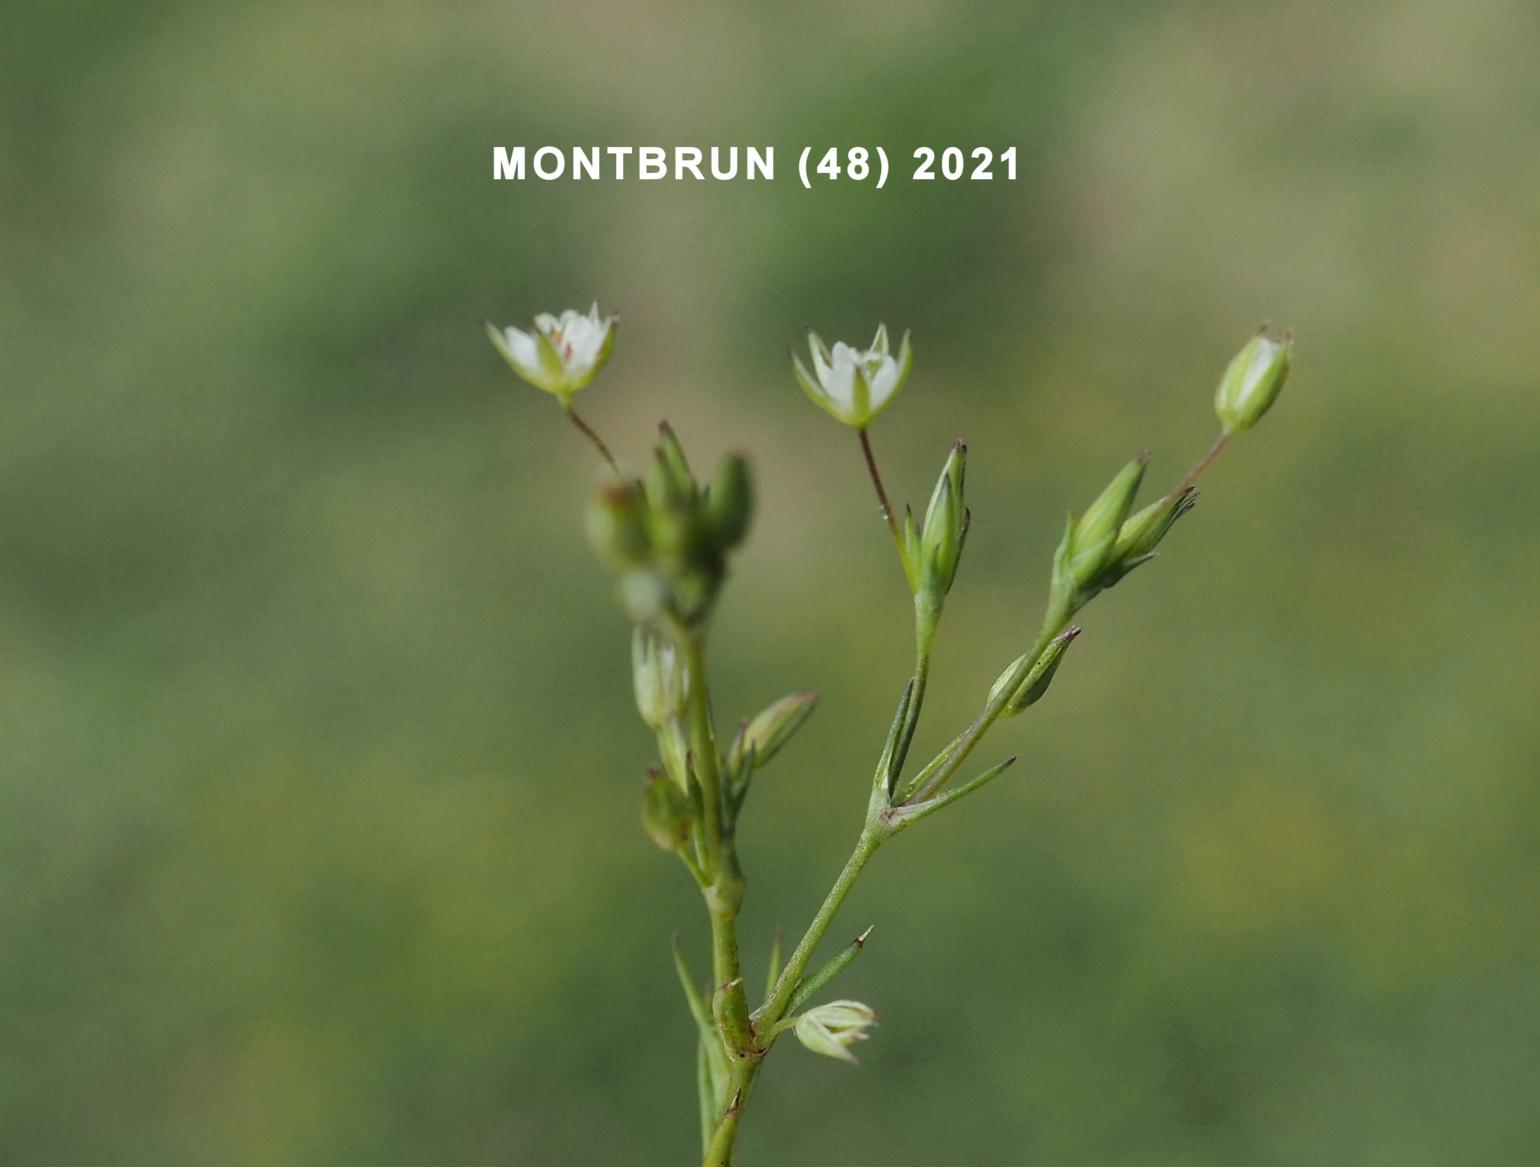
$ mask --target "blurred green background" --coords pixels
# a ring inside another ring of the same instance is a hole
[[[921,747],[941,744],[1036,627],[1057,525],[1137,449],[1153,450],[1152,483],[1172,482],[1209,442],[1214,378],[1261,319],[1300,332],[1295,374],[1279,407],[1220,462],[1160,560],[1086,612],[1087,632],[1045,704],[992,737],[990,753],[1024,752],[1010,777],[883,852],[835,932],[878,926],[843,988],[883,1013],[858,1072],[787,1046],[764,1073],[741,1143],[743,1164],[1532,1164],[1540,1161],[1540,839],[1535,468],[1540,436],[1540,9],[1523,0],[1211,5],[886,4],[112,4],[57,0],[8,6],[0,64],[0,1162],[31,1165],[683,1165],[696,1156],[691,1033],[667,955],[670,932],[703,954],[699,900],[636,824],[649,740],[631,710],[626,626],[578,525],[594,462],[548,400],[513,381],[479,327],[598,299],[625,317],[614,362],[582,400],[592,421],[634,462],[666,415],[704,466],[735,445],[756,457],[763,508],[720,615],[714,662],[724,718],[812,685],[821,710],[758,786],[744,830],[748,959],[808,918],[857,830],[870,766],[908,666],[907,601],[850,436],[801,399],[784,358],[804,327],[863,341],[878,318],[915,330],[914,380],[873,433],[895,495],[922,502],[951,438],[968,438],[974,534],[948,613]],[[492,145],[774,143],[783,172],[776,184],[493,184]],[[801,189],[790,169],[800,145],[1019,146],[1018,183]]]

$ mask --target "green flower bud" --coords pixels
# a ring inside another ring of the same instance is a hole
[[[682,714],[688,694],[688,678],[674,644],[654,629],[638,626],[633,633],[632,655],[634,691],[637,707],[644,722],[654,730],[660,730]]]
[[[945,595],[952,585],[972,516],[964,504],[964,477],[967,449],[965,444],[959,441],[954,444],[935,487],[919,533],[920,561],[915,568],[922,584]]]
[[[1178,519],[1195,506],[1198,495],[1196,488],[1189,486],[1161,498],[1128,518],[1120,529],[1113,555],[1119,561],[1142,557],[1151,553]]]
[[[1054,638],[1043,651],[1017,686],[1014,694],[1003,709],[1006,716],[1014,716],[1039,701],[1046,693],[1068,647],[1080,634],[1082,629],[1074,625]],[[1020,666],[1023,658],[1017,658],[997,679],[990,693],[990,701],[994,700]]]
[[[694,517],[694,482],[681,482],[663,451],[658,449],[649,463],[646,474],[645,493],[649,511],[649,517],[657,535],[657,527],[663,517],[677,518],[682,522]]]
[[[643,823],[648,834],[659,847],[666,851],[675,851],[682,847],[690,835],[694,819],[693,807],[689,798],[659,770],[649,770],[644,794]]]
[[[1293,335],[1287,332],[1279,342],[1268,338],[1265,329],[1251,339],[1231,361],[1221,378],[1216,392],[1215,407],[1225,435],[1232,435],[1253,426],[1275,401],[1289,373]]]
[[[586,529],[590,542],[600,556],[613,566],[621,569],[637,567],[646,563],[651,551],[645,498],[637,481],[612,481],[603,484],[592,499],[585,515]]]
[[[753,511],[753,493],[749,466],[745,458],[737,454],[730,454],[722,460],[708,489],[705,502],[707,524],[719,549],[726,551],[740,544],[747,532]]]
[[[750,720],[731,745],[727,765],[729,773],[738,774],[750,761],[755,769],[765,765],[792,736],[812,712],[817,700],[816,692],[806,691],[785,696],[767,707]]]
[[[854,1064],[857,1059],[850,1053],[849,1046],[868,1038],[868,1031],[877,1023],[877,1014],[865,1004],[851,1000],[838,1000],[811,1009],[797,1018],[794,1028],[795,1035],[804,1046],[813,1052]]]
[[[1092,585],[1109,561],[1120,529],[1127,517],[1143,476],[1148,459],[1146,452],[1141,455],[1122,469],[1074,525],[1069,549],[1070,569],[1078,587],[1084,589]]]
[[[684,497],[693,498],[698,488],[690,469],[683,448],[667,420],[658,424],[660,438],[657,450],[662,464],[670,478],[675,492]]]
[[[1196,488],[1188,486],[1165,496],[1128,518],[1120,530],[1103,583],[1107,587],[1111,587],[1136,567],[1154,558],[1156,547],[1179,518],[1195,506],[1198,495]]]

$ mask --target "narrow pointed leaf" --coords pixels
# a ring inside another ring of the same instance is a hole
[[[827,985],[851,964],[863,949],[872,930],[869,926],[864,932],[823,965],[802,980],[793,994],[787,1006],[787,1013],[795,1013],[815,994]]]
[[[965,783],[924,802],[902,808],[894,816],[895,823],[900,830],[981,788],[1013,765],[1018,758],[1013,755]]]
[[[900,740],[904,732],[916,682],[911,678],[904,689],[876,769],[874,784],[881,787],[890,799],[902,764],[901,760],[897,760],[900,747]]]
[[[784,934],[782,929],[777,928],[775,934],[771,951],[766,984],[766,996],[768,997],[773,991],[782,969],[782,955]]]

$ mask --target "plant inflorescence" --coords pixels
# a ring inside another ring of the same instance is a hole
[[[855,432],[914,604],[915,659],[875,765],[865,814],[852,852],[798,943],[783,959],[778,937],[763,993],[752,998],[739,956],[738,920],[746,883],[736,850],[737,828],[756,775],[812,713],[816,695],[802,691],[780,699],[724,737],[717,732],[706,671],[708,634],[731,556],[747,535],[754,504],[750,464],[739,454],[724,456],[707,483],[697,479],[673,430],[664,422],[651,461],[639,476],[623,469],[594,430],[573,411],[572,398],[598,375],[612,353],[617,321],[592,311],[537,316],[529,330],[487,328],[495,346],[519,377],[553,396],[610,468],[586,512],[589,540],[618,576],[621,602],[633,622],[632,673],[638,712],[657,740],[658,764],[648,770],[642,796],[642,824],[657,846],[677,856],[702,893],[712,929],[712,973],[708,982],[695,978],[675,944],[679,980],[698,1033],[696,1070],[704,1167],[730,1164],[741,1116],[765,1056],[788,1031],[813,1052],[853,1062],[852,1046],[870,1036],[877,1014],[858,1000],[814,1001],[864,949],[866,932],[815,965],[813,960],[843,901],[875,852],[896,835],[999,778],[1016,760],[1010,756],[964,778],[961,770],[992,726],[1040,702],[1081,630],[1073,619],[1090,601],[1157,556],[1157,547],[1198,498],[1194,483],[1235,434],[1254,425],[1276,399],[1288,374],[1293,338],[1256,334],[1225,368],[1214,399],[1221,430],[1211,449],[1179,483],[1139,510],[1133,508],[1148,462],[1142,454],[1123,466],[1081,514],[1069,514],[1051,562],[1044,619],[1034,643],[1006,666],[985,693],[979,712],[937,755],[911,771],[908,755],[923,708],[935,636],[967,541],[971,517],[965,501],[966,447],[959,441],[949,450],[923,516],[891,507],[868,436],[869,426],[906,385],[913,360],[908,332],[893,353],[885,326],[865,349],[808,336],[809,361],[792,355],[793,375],[811,401]]]

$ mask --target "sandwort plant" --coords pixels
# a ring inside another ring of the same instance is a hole
[[[807,396],[835,420],[853,429],[913,600],[915,659],[877,757],[864,815],[852,851],[800,939],[785,958],[777,935],[762,996],[753,999],[740,960],[738,922],[746,888],[735,839],[754,779],[811,714],[816,698],[810,691],[785,696],[726,734],[718,733],[707,676],[707,641],[732,554],[746,537],[754,505],[751,470],[745,457],[729,453],[704,485],[695,477],[675,432],[663,422],[651,461],[639,476],[621,467],[595,431],[573,410],[573,396],[596,378],[612,352],[618,322],[592,311],[537,316],[529,329],[487,327],[493,344],[520,378],[553,396],[609,468],[586,513],[589,540],[618,577],[621,602],[633,622],[632,665],[637,709],[659,746],[641,793],[643,827],[657,846],[676,856],[702,893],[712,936],[710,981],[698,980],[675,943],[678,977],[698,1034],[696,1068],[703,1167],[730,1165],[742,1115],[767,1054],[788,1032],[810,1051],[854,1063],[852,1047],[869,1037],[878,1017],[866,1003],[842,999],[815,1001],[863,951],[870,928],[815,965],[815,957],[844,900],[874,854],[903,831],[986,786],[1013,765],[1010,756],[964,778],[962,769],[994,725],[1041,702],[1081,630],[1074,620],[1087,603],[1157,556],[1157,547],[1197,500],[1195,482],[1236,434],[1254,425],[1275,401],[1288,374],[1293,339],[1254,335],[1224,370],[1214,399],[1221,431],[1211,448],[1179,483],[1143,508],[1134,509],[1148,459],[1142,454],[1124,465],[1082,513],[1068,515],[1049,571],[1045,617],[1035,640],[982,691],[981,709],[936,756],[911,769],[908,756],[926,696],[935,636],[967,542],[971,516],[965,501],[966,445],[952,445],[922,517],[890,505],[869,437],[869,427],[907,384],[914,356],[907,331],[894,352],[885,326],[864,349],[807,336],[808,359],[792,354],[792,375]]]

